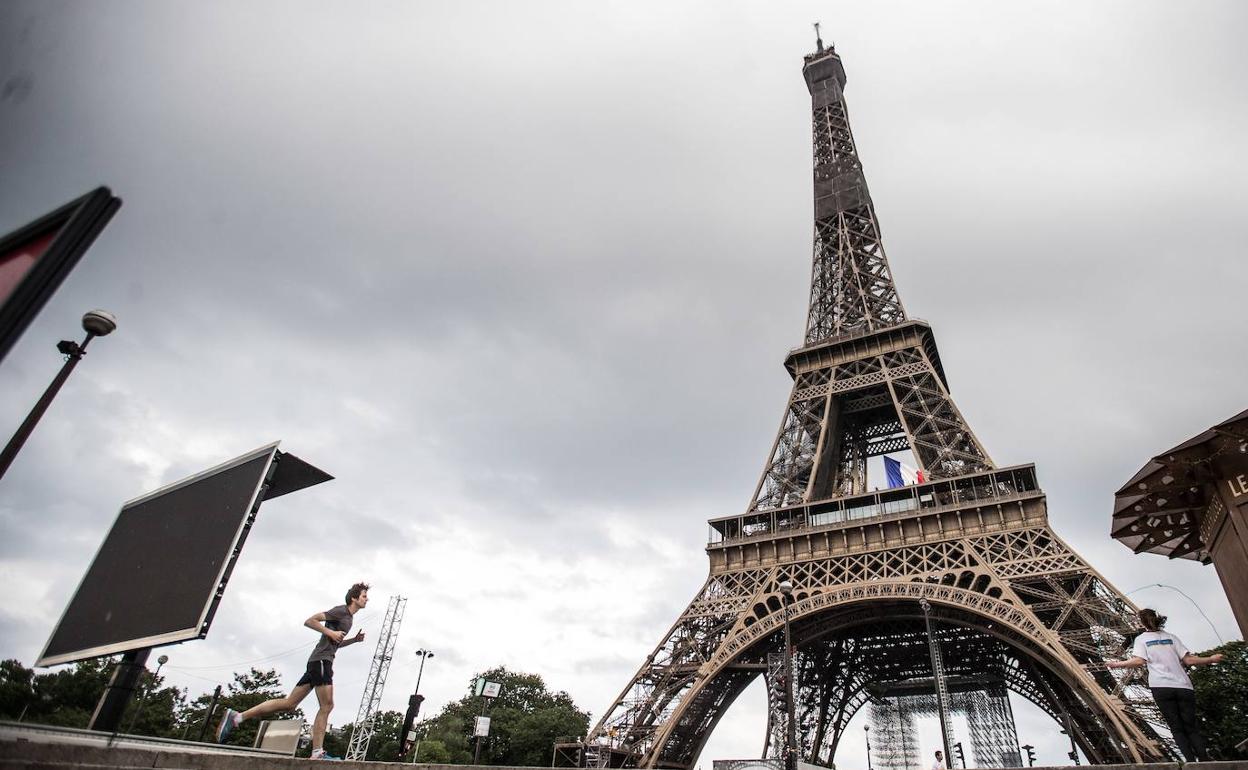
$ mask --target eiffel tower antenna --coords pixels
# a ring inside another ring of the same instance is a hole
[[[824,53],[824,45],[822,40],[820,36],[820,22],[814,22],[813,26],[816,33],[817,53]]]
[[[407,601],[405,597],[396,595],[390,598],[386,614],[382,624],[369,673],[363,692],[359,709],[353,727],[345,759],[361,761],[365,759],[370,741],[375,731],[374,718],[380,703]]]
[[[1155,729],[1161,717],[1143,685],[1105,667],[1140,629],[1133,604],[1054,533],[1034,464],[998,467],[954,403],[931,325],[908,317],[893,277],[845,103],[846,70],[834,48],[825,51],[816,26],[818,51],[805,57],[803,76],[812,100],[814,232],[810,294],[803,343],[784,360],[793,382],[780,425],[749,503],[742,512],[710,520],[708,580],[582,742],[559,745],[556,757],[583,765],[691,770],[714,727],[739,694],[760,675],[770,681],[766,753],[778,759],[793,732],[799,759],[830,767],[850,719],[868,704],[875,728],[899,749],[881,757],[880,770],[908,768],[916,742],[914,716],[938,711],[946,733],[951,733],[950,711],[966,716],[974,757],[980,766],[1018,766],[1017,739],[1006,690],[1017,692],[1048,712],[1093,763],[1158,762],[1178,754]],[[890,468],[888,489],[868,488],[868,460]],[[779,708],[776,676],[788,677],[794,700]],[[776,668],[791,632],[793,665]],[[908,471],[894,455],[908,456],[918,466]]]

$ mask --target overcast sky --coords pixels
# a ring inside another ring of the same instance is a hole
[[[207,639],[169,648],[168,679],[199,694],[256,660],[293,684],[315,639],[300,623],[362,578],[373,583],[373,604],[356,622],[374,638],[390,594],[410,598],[383,705],[401,711],[416,680],[415,648],[435,649],[422,683],[430,714],[463,693],[473,673],[497,664],[539,673],[598,718],[705,580],[706,518],[741,512],[753,491],[790,392],[782,357],[802,340],[812,247],[809,99],[799,71],[818,20],[845,60],[851,119],[905,308],[933,325],[956,401],[999,465],[1036,462],[1055,530],[1132,599],[1171,615],[1171,628],[1198,650],[1240,636],[1212,567],[1133,554],[1108,537],[1112,495],[1149,457],[1248,407],[1244,316],[1248,130],[1248,8],[1232,3],[366,3],[9,2],[0,5],[0,232],[7,232],[102,183],[126,203],[0,367],[0,434],[10,435],[60,366],[55,341],[79,336],[80,314],[98,306],[118,315],[118,332],[95,343],[0,486],[0,656],[33,662],[123,501],[274,440],[338,478],[264,505]],[[732,709],[700,761],[756,755],[764,734],[763,693],[756,684]],[[334,723],[354,719],[373,644],[340,655]],[[1055,763],[1064,752],[1053,723],[1022,706],[1019,736]],[[862,767],[861,714],[837,759],[842,768]]]

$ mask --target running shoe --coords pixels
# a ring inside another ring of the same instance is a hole
[[[341,761],[341,758],[333,756],[325,752],[324,749],[318,749],[313,751],[310,757],[311,760],[330,761]]]
[[[216,741],[220,743],[224,742],[233,730],[241,721],[241,713],[227,707],[216,732]]]

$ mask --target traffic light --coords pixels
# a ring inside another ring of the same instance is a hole
[[[964,770],[965,770],[966,766],[963,749],[961,742],[955,742],[953,745],[953,750],[956,755],[959,762]]]
[[[1024,745],[1020,747],[1026,752],[1028,761],[1028,767],[1034,766],[1036,758],[1034,752],[1034,747],[1031,745]]]

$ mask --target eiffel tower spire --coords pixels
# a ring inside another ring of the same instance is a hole
[[[923,322],[907,320],[884,251],[875,212],[850,127],[844,96],[846,77],[841,58],[833,47],[807,55],[802,72],[812,98],[812,133],[814,153],[814,250],[810,299],[804,347],[791,353],[785,365],[796,379],[785,419],[749,510],[765,510],[866,491],[868,458],[908,450],[928,480],[993,468],[992,460],[953,402],[931,328]]]
[[[821,39],[818,51],[806,57],[803,74],[812,99],[812,125],[814,156],[814,249],[810,299],[805,338],[806,345],[862,330],[873,331],[906,321],[906,315],[892,277],[880,237],[880,230],[852,132],[844,95],[846,73],[834,46],[824,51]]]
[[[844,107],[845,74],[839,55],[821,45],[802,68],[812,98],[815,154],[815,254],[809,319],[804,347],[790,351],[784,363],[794,382],[775,441],[746,512],[712,519],[707,581],[583,742],[558,746],[557,759],[580,766],[691,769],[715,726],[739,694],[759,675],[770,681],[767,755],[779,758],[785,736],[794,735],[800,758],[830,767],[851,718],[868,705],[876,737],[895,749],[879,756],[878,770],[912,770],[915,716],[949,708],[966,716],[975,763],[982,768],[1016,766],[1021,762],[1007,690],[1020,694],[1054,718],[1093,763],[1160,761],[1175,754],[1154,729],[1160,716],[1142,684],[1105,666],[1140,629],[1131,603],[1053,532],[1033,464],[997,468],[954,404],[930,325],[906,317],[893,285]],[[867,459],[909,451],[925,474],[916,483],[884,490],[867,490]],[[792,705],[776,702],[781,675],[796,692]]]

